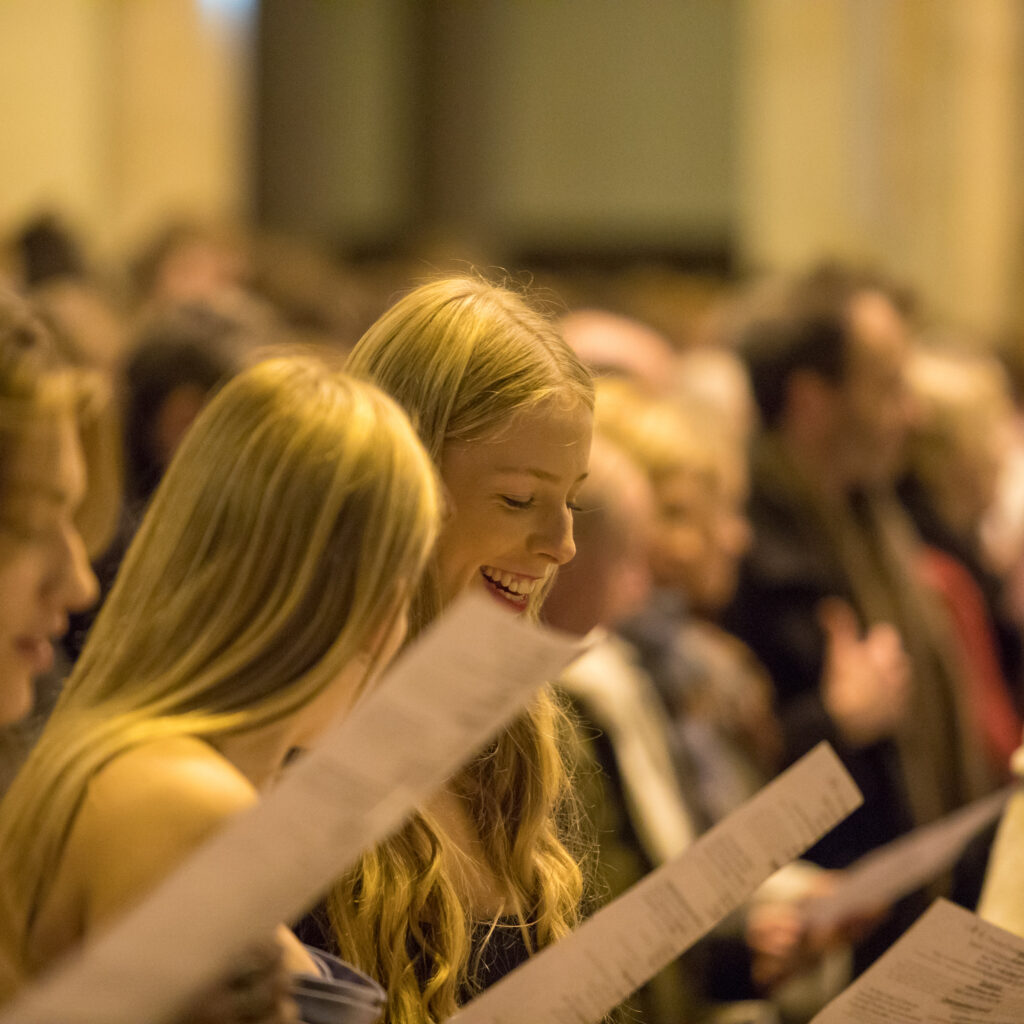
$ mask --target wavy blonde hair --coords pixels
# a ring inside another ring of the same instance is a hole
[[[471,278],[444,279],[416,289],[385,313],[357,343],[346,366],[353,374],[373,381],[398,401],[409,414],[427,451],[439,467],[445,444],[484,438],[501,429],[511,417],[550,401],[593,408],[592,378],[549,321],[513,292]],[[360,863],[336,884],[328,900],[328,913],[342,955],[380,980],[388,990],[388,1019],[396,1024],[433,1024],[453,1014],[463,994],[477,990],[486,941],[473,955],[473,930],[488,923],[491,934],[506,921],[476,922],[450,872],[452,842],[427,813],[419,813],[394,837],[363,856]],[[551,692],[544,692],[501,737],[460,772],[450,786],[464,801],[479,830],[483,854],[511,899],[505,909],[530,948],[548,945],[569,931],[578,919],[583,883],[576,844],[580,831],[567,754],[572,727]],[[443,610],[437,566],[433,559],[411,604],[411,634],[427,626]],[[536,619],[544,594],[533,595],[527,614]]]
[[[92,777],[105,763],[133,746],[173,734],[215,739],[278,721],[306,706],[395,619],[425,563],[439,526],[439,497],[435,471],[400,408],[377,389],[334,371],[312,357],[290,357],[259,363],[230,382],[194,422],[157,491],[54,714],[29,760],[0,806],[0,887],[6,897],[0,935],[22,978],[43,966],[31,958],[33,920],[55,875],[74,817]]]

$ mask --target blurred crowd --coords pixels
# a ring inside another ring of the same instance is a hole
[[[734,281],[700,279],[670,270],[501,272],[542,301],[598,381],[591,471],[575,511],[576,557],[562,568],[543,613],[549,623],[581,634],[601,626],[603,639],[559,681],[578,721],[581,788],[597,834],[598,899],[617,894],[678,852],[823,739],[833,744],[865,796],[863,806],[685,959],[635,997],[642,1020],[671,1022],[703,1008],[766,1000],[781,1021],[803,1021],[877,957],[939,892],[974,909],[984,880],[991,835],[982,836],[933,888],[822,935],[802,923],[800,901],[827,888],[857,858],[1010,782],[1024,711],[1024,354],[1012,344],[933,321],[906,284],[866,268],[824,262],[799,274]],[[174,224],[116,271],[92,265],[87,246],[54,217],[40,217],[7,241],[0,279],[34,299],[68,362],[101,378],[108,403],[95,419],[84,533],[103,599],[150,496],[191,422],[218,388],[259,355],[300,346],[343,356],[399,293],[451,266],[430,252],[396,260],[344,262],[294,239],[242,235],[193,224]],[[34,717],[5,731],[4,776],[13,774],[84,641],[98,604],[76,615],[56,668],[40,683]]]

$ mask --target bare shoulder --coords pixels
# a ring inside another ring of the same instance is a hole
[[[180,736],[151,741],[125,752],[105,765],[90,784],[83,812],[100,819],[128,817],[130,821],[142,820],[156,825],[165,816],[192,818],[221,817],[235,813],[255,803],[257,798],[256,790],[240,771],[207,743],[190,736]]]
[[[175,737],[146,743],[115,758],[99,772],[90,785],[70,837],[66,855],[71,876],[75,878],[87,921],[93,924],[137,902],[231,817],[253,805],[259,799],[251,783],[229,762],[208,745],[192,737]]]

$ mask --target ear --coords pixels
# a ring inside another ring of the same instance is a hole
[[[809,370],[797,370],[792,374],[788,383],[784,420],[788,428],[800,433],[820,433],[831,425],[836,419],[839,403],[839,388],[819,374]]]

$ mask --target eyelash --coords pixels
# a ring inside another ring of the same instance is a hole
[[[506,495],[500,495],[501,499],[509,508],[517,510],[525,510],[529,508],[533,505],[533,498],[523,500],[514,498]]]
[[[501,499],[510,509],[521,510],[529,509],[535,503],[533,498],[522,500],[503,495],[502,494]],[[580,506],[574,502],[568,501],[566,503],[567,509],[574,513],[580,511]]]

